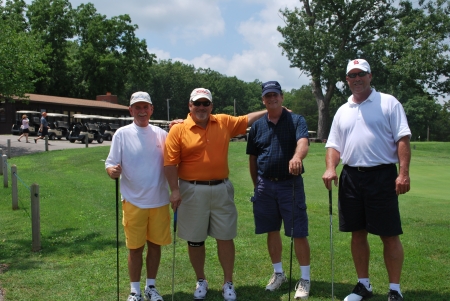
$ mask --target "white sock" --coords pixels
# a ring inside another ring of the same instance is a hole
[[[274,272],[277,273],[282,273],[283,271],[282,266],[282,262],[277,263],[273,264]]]
[[[394,290],[396,291],[403,297],[400,290],[400,284],[390,283],[389,288],[390,286],[390,290]]]
[[[301,276],[302,279],[310,281],[310,265],[306,266],[300,266]]]
[[[140,282],[132,282],[130,283],[131,287],[131,293],[134,293],[139,295],[140,293]]]
[[[361,283],[368,289],[370,288],[370,282],[369,278],[358,278],[358,281]]]
[[[151,279],[147,278],[146,281],[146,287],[151,286],[155,286],[155,281],[156,283],[155,279]]]

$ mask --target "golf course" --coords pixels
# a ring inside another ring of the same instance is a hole
[[[64,301],[117,300],[116,223],[116,183],[107,176],[104,166],[109,150],[108,145],[93,148],[61,150],[8,158],[9,188],[0,187],[0,300],[59,300]],[[405,254],[401,284],[402,292],[406,301],[450,301],[450,143],[436,142],[411,142],[412,157],[410,167],[411,191],[399,197],[403,231],[401,238]],[[312,143],[304,163],[305,168],[304,179],[309,221],[309,240],[311,248],[311,282],[310,301],[332,300],[332,282],[334,289],[334,300],[341,301],[350,293],[357,281],[350,250],[350,234],[338,231],[337,188],[332,190],[333,212],[330,224],[329,197],[321,178],[325,168],[324,158],[326,150],[323,143]],[[267,250],[265,235],[255,235],[251,201],[253,187],[249,173],[245,142],[231,142],[229,151],[230,178],[235,188],[235,201],[239,212],[234,280],[239,301],[289,300],[289,283],[274,292],[266,292],[264,288],[273,271]],[[165,301],[174,300],[180,301],[191,300],[196,279],[188,258],[186,241],[176,238],[174,261],[173,244],[164,246],[156,284]],[[370,236],[371,255],[370,262],[370,277],[374,294],[373,301],[386,301],[389,285],[382,254],[382,243],[378,237]],[[221,289],[223,278],[214,239],[206,240],[206,273],[209,283],[208,301],[222,301]],[[41,237],[41,251],[32,253],[30,186],[34,183],[39,184]],[[119,224],[119,288],[120,300],[126,300],[130,289],[127,266],[127,256],[122,225]],[[10,168],[13,164],[17,166],[19,193],[19,210],[12,210],[11,173]],[[290,255],[290,236],[283,236],[283,267],[289,277]],[[300,275],[298,264],[294,261],[292,267],[292,290]],[[333,266],[330,257],[331,245],[334,253]],[[330,240],[330,227],[332,223],[332,240]],[[145,281],[143,270],[141,284]],[[175,285],[172,297],[172,281]],[[174,274],[172,267],[175,260]]]

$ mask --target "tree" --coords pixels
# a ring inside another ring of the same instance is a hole
[[[438,116],[434,123],[435,125],[434,131],[432,133],[432,138],[437,140],[438,141],[450,141],[450,102],[445,102],[441,107],[440,111],[438,112]]]
[[[45,94],[57,96],[69,96],[72,90],[73,80],[70,68],[68,62],[69,48],[74,35],[73,16],[73,12],[71,4],[68,0],[34,0],[28,7],[27,16],[29,21],[31,32],[42,40],[45,48],[49,49],[44,62],[48,68],[48,72],[44,72],[40,74],[41,79],[36,82],[34,92],[40,94]]]
[[[76,93],[78,97],[87,98],[94,98],[98,95],[108,92],[118,95],[120,99],[129,99],[129,95],[124,95],[125,87],[131,88],[142,83],[142,72],[147,72],[149,67],[154,63],[155,55],[148,53],[146,41],[136,38],[135,31],[139,26],[131,24],[131,18],[127,15],[120,15],[109,19],[98,13],[92,3],[82,4],[76,9],[75,18],[76,40],[79,47],[72,61],[72,68],[78,66],[77,72],[73,75],[76,80]]]
[[[312,92],[312,87],[309,85],[305,85],[298,89],[293,89],[289,92],[284,92],[284,105],[295,113],[299,114],[305,117],[308,126],[308,130],[313,131],[317,131],[317,125],[318,117],[317,104],[315,100],[314,94]]]
[[[426,139],[428,131],[430,128],[434,131],[435,126],[434,122],[438,116],[441,106],[431,97],[427,97],[415,96],[408,100],[404,105],[405,112],[407,116],[409,126],[411,130],[412,134],[411,140],[419,140],[418,137],[421,137],[422,141]]]
[[[403,91],[399,98],[403,98],[410,89],[415,93],[427,95],[426,89],[432,87],[442,93],[448,93],[450,85],[448,81],[449,69],[448,47],[444,44],[450,33],[448,0],[430,1],[424,5],[422,0],[418,3],[422,8],[413,9],[410,1],[401,1],[399,6],[394,6],[392,0],[364,0],[344,1],[302,0],[303,8],[285,9],[281,11],[287,26],[278,28],[284,39],[279,45],[294,67],[298,68],[311,77],[311,81],[319,112],[318,123],[318,138],[326,138],[330,125],[330,116],[329,107],[331,99],[337,90],[349,95],[345,82],[345,69],[348,61],[355,58],[365,58],[370,62],[374,74],[373,85],[378,89],[389,88],[385,91]],[[431,85],[436,77],[444,77],[440,84]],[[402,41],[408,41],[407,45],[403,45]],[[423,18],[415,23],[417,17]]]
[[[35,80],[39,79],[36,74],[44,71],[45,67],[42,62],[45,52],[39,39],[30,33],[24,31],[25,25],[23,15],[24,2],[15,2],[7,1],[5,7],[0,0],[0,14],[1,12],[0,24],[0,93],[3,97],[10,98],[14,96],[21,98],[25,98],[25,94],[33,90],[33,84]]]

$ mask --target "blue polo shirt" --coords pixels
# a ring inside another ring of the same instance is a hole
[[[294,155],[298,140],[302,138],[308,138],[308,131],[306,122],[303,116],[289,112],[284,109],[276,125],[269,120],[267,114],[253,123],[249,133],[246,154],[257,156],[257,163],[258,175],[268,178],[286,178],[290,176],[289,171],[289,162]]]

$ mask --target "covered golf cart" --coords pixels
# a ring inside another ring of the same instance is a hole
[[[24,114],[28,116],[29,122],[29,135],[32,136],[36,136],[40,126],[40,121],[41,113],[36,111],[24,110],[18,110],[20,111],[16,111],[16,121],[14,125],[13,123],[12,129],[11,131],[13,135],[21,135],[22,133],[22,127],[21,129],[22,121],[22,117]]]
[[[69,133],[69,123],[60,119],[67,118],[68,118],[68,115],[64,114],[56,113],[47,113],[47,120],[49,125],[48,136],[50,140],[54,140],[56,139],[60,140],[63,137],[67,139],[68,141]]]
[[[74,114],[72,118],[81,120],[82,121],[74,122],[71,126],[71,130],[69,136],[69,140],[72,144],[76,141],[80,141],[86,143],[86,139],[88,139],[88,142],[91,143],[95,140],[99,143],[103,143],[104,139],[99,130],[99,126],[95,123],[95,119],[99,116],[95,115]]]

